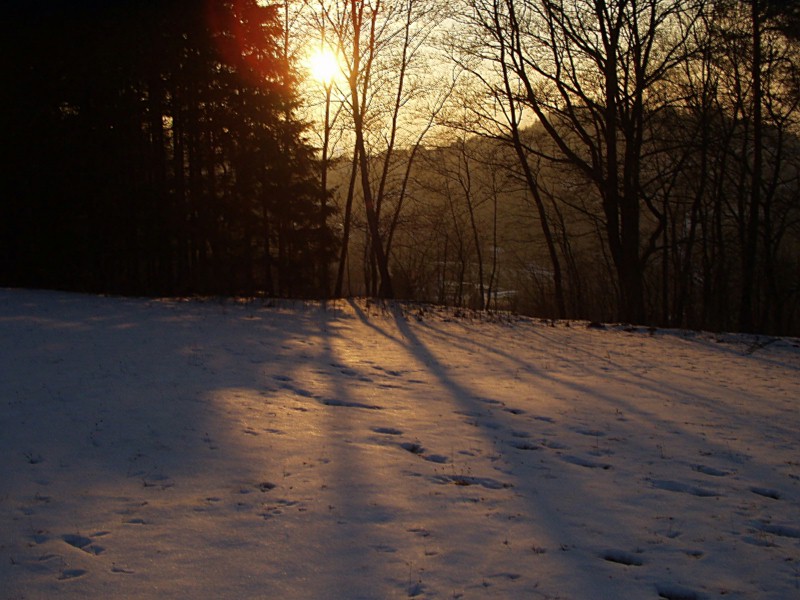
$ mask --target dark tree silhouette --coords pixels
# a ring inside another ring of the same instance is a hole
[[[259,290],[282,295],[318,294],[318,263],[329,260],[336,243],[326,221],[327,207],[317,181],[315,151],[304,139],[305,125],[295,117],[297,80],[281,48],[283,33],[277,8],[251,0],[204,2],[196,0],[84,2],[13,3],[3,30],[3,51],[10,79],[2,100],[5,138],[13,141],[12,157],[3,167],[3,248],[0,258],[0,283],[131,293],[251,293]]]

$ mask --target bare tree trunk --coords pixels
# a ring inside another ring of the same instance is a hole
[[[753,298],[755,283],[755,271],[758,248],[759,214],[762,173],[762,103],[763,95],[761,71],[762,65],[761,28],[761,0],[751,0],[752,10],[752,41],[753,45],[752,66],[753,108],[753,161],[748,214],[743,248],[742,283],[739,322],[739,328],[746,332],[752,331],[755,325],[754,318]]]
[[[335,297],[341,297],[343,293],[343,285],[344,275],[348,261],[348,253],[350,236],[350,232],[352,224],[352,211],[355,187],[358,171],[358,164],[359,160],[357,150],[354,148],[346,199],[345,204],[345,211],[343,227],[342,242],[334,294]]]
[[[365,207],[369,233],[372,240],[372,249],[381,278],[379,292],[379,296],[383,298],[393,298],[393,291],[390,273],[388,267],[388,263],[381,240],[377,211],[369,177],[369,163],[364,136],[365,127],[363,109],[359,93],[358,78],[361,65],[361,52],[360,35],[363,25],[363,4],[357,0],[351,0],[351,21],[353,28],[353,53],[350,74],[350,93],[354,127],[356,151],[358,155],[362,190]],[[372,34],[369,38],[374,45],[374,33],[375,15],[380,4],[379,2],[372,16]],[[367,49],[370,55],[374,54],[375,47]]]

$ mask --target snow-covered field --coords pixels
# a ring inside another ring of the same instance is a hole
[[[572,324],[520,319],[491,322],[436,309],[381,309],[344,301],[327,305],[157,301],[0,289],[0,598],[354,598],[800,599],[800,341]]]

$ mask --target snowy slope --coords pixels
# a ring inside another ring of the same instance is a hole
[[[381,310],[346,301],[322,307],[298,303],[269,308],[256,303],[154,301],[0,289],[0,598],[343,598],[800,599],[800,342],[793,340],[556,324],[520,319],[492,322],[432,309]]]

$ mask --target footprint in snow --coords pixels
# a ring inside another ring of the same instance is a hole
[[[293,386],[288,388],[294,393],[302,397],[307,398],[314,398],[314,393],[310,391],[303,388],[300,388]]]
[[[443,455],[435,454],[428,455],[423,455],[424,460],[440,464],[445,464],[449,462],[449,458]]]
[[[71,546],[92,555],[98,555],[104,552],[106,549],[102,546],[95,544],[92,538],[75,534],[66,534],[61,536],[62,540]],[[105,535],[107,532],[98,532],[98,535]]]
[[[601,554],[601,558],[607,561],[628,566],[641,566],[645,563],[642,558],[636,554],[631,553],[619,550],[610,549]]]
[[[385,434],[390,435],[400,435],[404,432],[396,428],[388,427],[376,427],[371,430],[377,433]]]
[[[782,525],[766,524],[758,523],[756,526],[760,531],[778,536],[791,538],[800,539],[800,529],[798,528]]]
[[[441,464],[445,464],[450,462],[449,458],[446,456],[438,454],[425,454],[425,449],[418,442],[404,442],[400,443],[400,447],[405,450],[422,458],[427,461]]]
[[[407,530],[408,532],[413,533],[421,537],[428,537],[432,534],[426,529],[422,527],[414,527],[416,528],[411,528]]]
[[[593,461],[582,457],[571,455],[565,455],[560,458],[568,463],[587,468],[608,470],[612,468],[610,464]]]
[[[482,397],[480,396],[476,396],[472,398],[474,401],[483,403],[487,405],[491,408],[496,407],[501,407],[505,406],[505,402],[495,399]]]
[[[66,569],[62,570],[57,580],[64,581],[71,580],[79,578],[87,574],[88,571],[83,569]]]
[[[513,440],[508,443],[510,446],[519,450],[526,450],[531,451],[540,449],[540,446],[525,440]]]
[[[45,460],[44,459],[41,454],[32,452],[25,452],[23,454],[26,460],[29,464],[34,465],[41,463]]]
[[[151,474],[142,479],[143,488],[158,488],[162,490],[172,487],[176,484],[171,480],[169,476],[158,473]],[[213,450],[218,448],[215,446],[209,446],[209,448]]]
[[[399,385],[386,383],[380,383],[379,382],[378,387],[385,389],[401,389],[403,388]]]
[[[265,520],[269,520],[284,513],[286,509],[293,508],[299,512],[304,512],[308,509],[304,505],[296,501],[284,499],[279,499],[272,504],[264,506],[265,511],[259,514]]]
[[[734,471],[729,471],[717,469],[716,468],[704,465],[693,465],[692,468],[693,470],[704,474],[717,477],[721,477],[731,475]]]
[[[491,574],[486,577],[489,579],[507,579],[513,581],[521,578],[521,575],[517,573],[507,572],[502,572],[498,573]]]
[[[404,442],[400,444],[401,448],[413,454],[421,455],[424,451],[424,449],[419,443],[411,442]]]
[[[111,568],[111,572],[113,573],[122,574],[132,574],[136,572],[133,570],[118,566],[114,564]]]
[[[651,480],[651,483],[654,488],[675,492],[685,493],[700,497],[717,497],[721,495],[717,492],[703,488],[680,482],[669,480]]]
[[[450,484],[458,486],[467,486],[478,485],[488,489],[504,489],[513,487],[512,484],[500,482],[491,478],[476,477],[463,475],[436,475],[432,477],[432,481],[439,484]]]
[[[768,548],[772,548],[777,547],[776,543],[762,535],[757,536],[743,536],[742,541],[748,544],[759,547]]]
[[[570,448],[569,446],[558,441],[554,440],[544,440],[541,444],[545,447],[554,450],[566,450]]]
[[[699,600],[703,597],[694,591],[671,583],[666,583],[662,584],[656,584],[656,589],[660,598],[664,598],[666,600]]]
[[[31,535],[31,538],[35,544],[42,544],[50,539],[46,531],[41,530]]]
[[[779,491],[773,489],[760,487],[751,487],[750,490],[751,492],[764,497],[772,499],[777,500],[781,499],[781,495]]]
[[[333,399],[326,399],[321,401],[324,405],[334,407],[339,407],[358,408],[372,410],[382,410],[383,407],[376,405],[362,403],[358,402]]]
[[[576,433],[586,436],[595,437],[603,437],[606,435],[604,431],[593,429],[588,429],[578,428],[580,429],[575,429]]]
[[[453,413],[460,416],[464,416],[472,418],[482,417],[488,414],[483,411],[473,410],[454,410]]]

